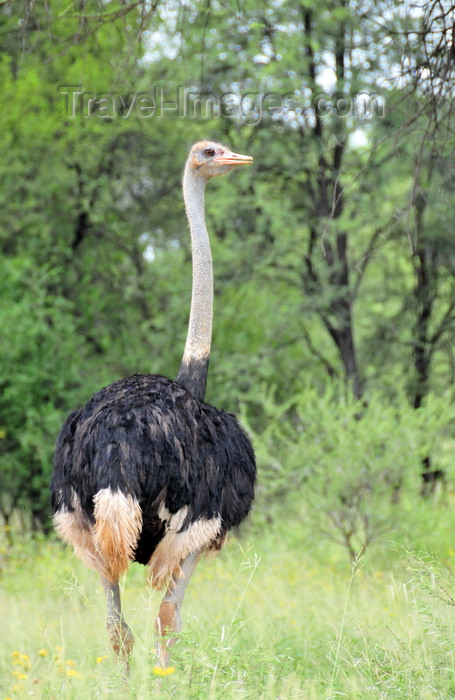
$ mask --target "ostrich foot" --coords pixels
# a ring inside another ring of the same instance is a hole
[[[157,636],[157,654],[159,658],[161,667],[164,669],[169,666],[170,657],[169,650],[176,642],[182,625],[178,607],[174,602],[168,601],[163,601],[160,606],[159,612],[155,622],[155,629]]]
[[[124,663],[126,673],[128,673],[129,667],[129,659],[132,653],[134,642],[134,637],[122,614],[118,581],[110,581],[101,575],[101,581],[105,592],[107,604],[107,629],[113,651],[117,658]]]
[[[118,622],[108,623],[107,628],[110,641],[114,653],[121,661],[128,662],[133,650],[134,641],[134,637],[128,625],[124,621]]]
[[[162,668],[165,669],[169,666],[170,657],[169,650],[176,642],[182,626],[180,612],[186,588],[194,571],[201,553],[199,550],[188,555],[181,563],[182,576],[174,580],[168,589],[161,603],[158,615],[155,622],[155,629],[157,636],[157,653]]]

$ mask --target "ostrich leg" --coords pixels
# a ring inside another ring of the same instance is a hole
[[[162,668],[166,668],[169,664],[170,657],[169,650],[177,640],[176,635],[180,632],[182,625],[180,616],[180,612],[186,588],[195,569],[200,555],[199,551],[188,555],[181,564],[181,568],[183,572],[183,576],[173,581],[169,587],[161,603],[158,615],[155,622],[155,628],[157,636],[157,653],[159,657]]]
[[[134,641],[133,634],[124,619],[121,610],[121,606],[120,593],[118,581],[111,582],[103,576],[99,576],[105,593],[107,605],[107,628],[112,648],[117,657],[125,664],[126,672],[129,668],[129,658],[132,652]]]

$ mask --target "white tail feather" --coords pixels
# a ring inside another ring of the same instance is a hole
[[[119,491],[112,491],[108,489],[102,489],[94,497],[94,511],[95,523],[93,527],[93,541],[104,563],[107,578],[111,580],[117,580],[121,574],[126,571],[133,557],[142,525],[142,512],[137,500],[130,495],[126,495]]]
[[[168,529],[164,537],[160,542],[149,560],[150,574],[150,579],[154,587],[159,589],[171,581],[183,575],[180,565],[184,558],[192,552],[208,550],[215,546],[220,536],[221,528],[221,517],[207,519],[201,518],[194,522],[184,532],[178,532],[181,526],[180,511],[170,517],[168,524]]]

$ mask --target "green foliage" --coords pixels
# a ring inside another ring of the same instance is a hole
[[[30,509],[39,526],[47,520],[47,488],[54,441],[61,421],[61,413],[68,391],[76,401],[81,366],[83,362],[72,317],[70,304],[48,292],[48,286],[53,276],[52,269],[37,269],[26,259],[15,258],[4,262],[0,284],[3,303],[0,309],[0,323],[3,331],[0,343],[0,437],[0,510],[7,521],[15,508]],[[68,368],[68,358],[73,359]]]
[[[272,523],[285,517],[291,523],[304,524],[308,530],[342,545],[353,561],[362,554],[373,541],[389,537],[391,531],[408,532],[419,488],[420,466],[426,454],[439,454],[438,467],[452,475],[450,454],[453,447],[454,407],[450,396],[433,397],[418,412],[410,406],[403,391],[392,400],[381,394],[371,394],[366,402],[357,402],[345,393],[330,389],[322,395],[312,387],[307,388],[281,405],[271,393],[260,405],[262,430],[254,434],[260,469],[258,517]],[[249,407],[245,419],[255,411]]]
[[[1,510],[7,520],[16,506],[31,514],[36,528],[44,524],[54,441],[66,414],[106,383],[139,370],[176,376],[186,333],[191,283],[190,246],[180,191],[181,168],[191,141],[207,136],[227,141],[234,149],[255,155],[252,168],[208,184],[206,207],[215,267],[215,319],[207,400],[231,411],[243,406],[245,420],[254,435],[260,468],[259,509],[275,523],[283,501],[298,519],[343,542],[353,556],[396,521],[395,499],[419,491],[421,460],[428,456],[450,476],[452,397],[446,393],[455,367],[452,355],[455,313],[451,238],[453,187],[449,103],[429,101],[428,92],[405,77],[400,91],[388,78],[404,60],[417,63],[423,47],[411,47],[401,32],[418,28],[419,17],[390,12],[393,41],[378,19],[383,6],[364,3],[362,12],[340,2],[324,7],[244,3],[232,14],[222,3],[175,5],[88,3],[75,7],[57,0],[51,6],[22,2],[1,7],[0,75],[5,105],[0,140],[0,251],[1,389],[0,406]],[[259,106],[246,101],[243,115],[194,113],[184,118],[171,110],[146,119],[132,105],[133,95],[163,87],[164,99],[174,100],[179,86],[206,95],[255,93],[292,96],[303,108],[258,115]],[[333,102],[339,92],[352,97],[363,91],[377,92],[386,103],[385,113],[363,119],[357,113],[317,115],[314,99],[321,92]],[[117,111],[87,110],[89,94],[117,95]],[[427,254],[429,284],[417,290],[423,249]],[[368,406],[355,404],[339,389],[344,380],[357,396],[363,393]],[[73,117],[68,86],[82,86]],[[424,404],[422,412],[412,411],[418,393]],[[120,94],[127,107],[118,109]]]

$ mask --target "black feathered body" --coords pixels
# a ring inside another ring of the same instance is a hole
[[[254,454],[251,443],[233,415],[219,410],[192,395],[180,384],[158,375],[135,375],[116,382],[96,393],[84,407],[71,413],[62,429],[57,442],[51,486],[51,504],[56,520],[64,514],[64,525],[59,529],[62,536],[80,549],[85,547],[85,541],[94,540],[91,565],[102,572],[100,566],[93,564],[100,552],[105,559],[116,555],[104,543],[97,519],[107,519],[112,530],[123,516],[113,511],[109,505],[97,511],[97,495],[105,493],[124,496],[122,512],[134,509],[137,527],[130,539],[128,558],[146,565],[172,525],[176,535],[182,536],[197,524],[199,530],[207,523],[217,523],[213,533],[211,547],[221,543],[227,531],[241,522],[249,512],[253,500],[256,471]],[[92,538],[98,533],[100,542]]]

